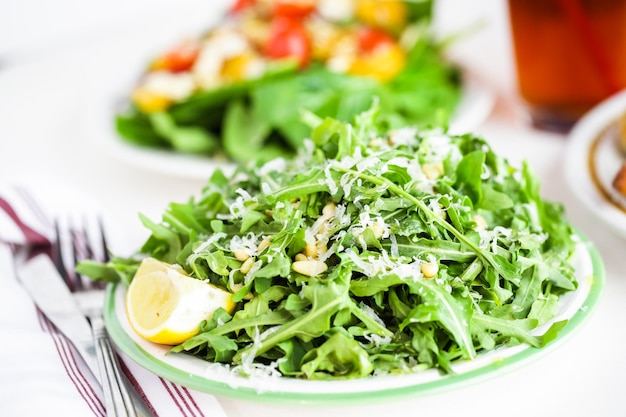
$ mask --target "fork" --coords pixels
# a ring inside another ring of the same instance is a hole
[[[131,394],[131,388],[123,376],[117,356],[109,340],[102,314],[104,298],[104,287],[102,282],[95,282],[76,273],[75,266],[78,262],[87,259],[102,261],[107,261],[109,257],[107,244],[101,219],[97,218],[96,227],[89,223],[87,219],[82,219],[82,227],[70,221],[63,227],[61,221],[55,221],[55,232],[56,238],[52,245],[52,259],[91,326],[100,374],[100,378],[103,390],[107,416],[126,416],[133,417],[137,415]]]

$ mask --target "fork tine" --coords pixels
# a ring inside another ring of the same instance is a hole
[[[80,284],[73,273],[73,254],[72,257],[72,262],[68,262],[68,250],[66,249],[68,240],[66,236],[62,236],[62,229],[59,220],[55,219],[54,223],[55,237],[52,247],[52,251],[53,261],[57,269],[71,291],[75,291],[80,288]]]
[[[110,253],[108,248],[108,244],[102,218],[98,217],[98,230],[100,239],[99,240],[100,246],[102,250],[101,255],[102,255],[99,261],[104,262],[108,262],[110,259]],[[102,281],[96,281],[98,282],[91,281],[94,286],[98,288],[104,289],[106,286],[106,282]]]
[[[82,225],[79,227],[70,226],[72,245],[72,250],[73,264],[75,265],[83,260],[92,258],[93,251],[92,251],[88,237],[86,220],[82,218]],[[90,287],[90,280],[80,274],[76,274],[77,280],[83,290]]]
[[[55,238],[51,246],[51,254],[52,260],[60,274],[65,280],[67,276],[67,271],[64,264],[62,256],[62,252],[60,246],[60,235],[59,224],[55,219],[54,224],[54,234]],[[68,285],[70,284],[66,282]]]
[[[104,228],[103,222],[101,218],[99,218],[98,221],[98,227],[100,232],[101,240],[101,246],[103,250],[102,255],[102,259],[100,259],[104,262],[108,262],[110,259],[110,255],[107,242],[106,235]]]
[[[75,218],[71,217],[63,219],[55,219],[54,223],[55,239],[52,246],[52,253],[53,261],[71,291],[75,292],[82,291],[92,288],[103,288],[103,286],[95,283],[90,279],[75,272],[75,265],[81,261],[88,259],[101,260],[100,251],[106,251],[104,244],[104,230],[99,219]],[[89,227],[98,224],[98,228]]]
[[[70,227],[71,233],[73,266],[79,262],[84,260],[91,259],[98,261],[108,261],[108,250],[102,218],[98,217],[93,219],[89,219],[85,218],[81,219],[81,226],[76,228],[74,224]],[[106,282],[96,282],[73,271],[76,278],[76,282],[80,284],[80,290],[97,289],[104,289]]]

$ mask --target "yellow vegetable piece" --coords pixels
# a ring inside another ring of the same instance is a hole
[[[388,44],[378,48],[371,53],[362,55],[356,58],[352,63],[348,72],[353,75],[371,77],[382,82],[386,82],[393,78],[405,67],[406,61],[406,55],[404,51],[399,45],[393,44]]]
[[[168,64],[164,57],[157,57],[150,63],[149,67],[149,71],[153,71],[168,70]]]
[[[221,76],[225,81],[232,82],[241,81],[247,79],[249,67],[255,57],[250,53],[245,53],[225,60],[221,69]]]
[[[353,54],[357,48],[356,35],[347,29],[339,27],[333,24],[319,22],[310,28],[310,32],[314,34],[311,38],[312,44],[312,56],[317,60],[326,61],[336,55],[340,55]]]
[[[129,322],[134,331],[142,338],[159,344],[176,345],[198,334],[200,323],[204,320],[209,320],[215,311],[220,307],[230,313],[234,310],[236,304],[232,301],[231,293],[209,283],[188,276],[183,269],[176,265],[171,265],[152,258],[146,258],[142,263],[128,288],[126,299],[126,311]]]
[[[133,102],[140,111],[147,113],[157,112],[165,110],[172,104],[172,100],[166,97],[154,93],[142,87],[137,87],[133,92],[131,98]]]
[[[403,29],[407,22],[408,11],[404,2],[395,0],[357,0],[355,13],[358,20],[370,26],[387,30],[392,33],[397,33]]]

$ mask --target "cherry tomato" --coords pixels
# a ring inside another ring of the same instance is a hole
[[[297,60],[300,68],[307,67],[311,57],[311,44],[309,36],[306,30],[300,21],[282,17],[275,17],[273,21],[269,40],[265,52],[268,57],[276,59],[289,58],[293,58]]]
[[[288,17],[294,19],[301,19],[305,18],[315,11],[316,7],[315,1],[311,0],[277,0],[273,9],[273,15],[276,16]]]
[[[151,66],[153,70],[166,70],[172,72],[179,72],[188,71],[193,65],[198,57],[200,46],[198,42],[193,40],[189,40],[182,43],[164,54],[155,60]]]
[[[358,42],[359,50],[363,52],[371,52],[378,48],[382,46],[396,43],[394,39],[384,31],[370,27],[363,27],[359,32],[357,36]]]

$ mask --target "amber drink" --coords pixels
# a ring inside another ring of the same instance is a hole
[[[626,87],[626,0],[508,0],[509,14],[516,67],[519,94],[527,106],[533,125],[552,130],[566,131],[587,111],[602,100]]]

